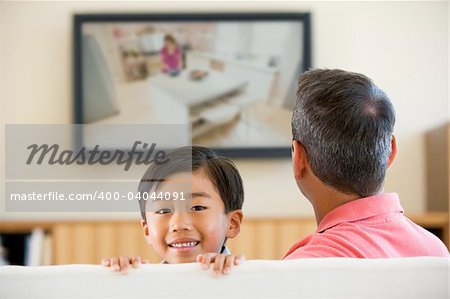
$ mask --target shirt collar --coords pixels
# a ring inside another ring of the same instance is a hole
[[[226,255],[230,255],[231,253],[229,249],[225,246],[222,246],[221,253],[221,254]]]
[[[316,232],[320,233],[343,222],[351,222],[361,220],[379,215],[395,213],[403,213],[404,211],[400,204],[399,198],[396,193],[381,193],[373,196],[357,199],[344,204],[327,213],[320,223],[316,231]]]

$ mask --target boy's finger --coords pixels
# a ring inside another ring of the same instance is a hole
[[[227,256],[221,254],[217,254],[219,255],[215,256],[214,269],[214,271],[216,275],[220,275],[222,272],[225,261],[225,257]]]
[[[234,260],[234,265],[236,265],[236,266],[240,264],[241,262],[240,256],[236,256],[236,258]]]
[[[142,262],[141,263],[141,258],[138,256],[132,256],[131,259],[131,263],[134,268],[135,268],[139,267]]]
[[[210,264],[214,259],[217,254],[216,254],[207,253],[203,255],[202,265],[202,269],[206,270],[209,269]]]
[[[245,259],[245,256],[244,255],[241,255],[237,256],[234,260],[234,265],[238,265],[242,263]]]
[[[141,263],[144,264],[148,264],[149,262],[150,261],[143,259],[145,260],[141,260]]]
[[[108,258],[104,258],[103,260],[102,258],[101,265],[102,265],[106,267],[109,267],[110,265],[110,259]]]
[[[229,255],[225,257],[225,259],[223,271],[224,274],[228,274],[231,270],[232,266],[233,267],[235,259],[238,258],[233,255]]]
[[[119,264],[121,273],[122,272],[126,272],[128,269],[128,268],[130,261],[129,257],[125,256],[123,256],[119,258]]]
[[[120,271],[119,259],[116,257],[114,257],[110,259],[110,264],[113,270],[116,271]]]
[[[198,254],[196,258],[196,262],[201,263],[203,259],[203,254]]]

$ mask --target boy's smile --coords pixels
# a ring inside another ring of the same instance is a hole
[[[176,238],[175,240],[168,242],[168,246],[173,249],[182,252],[188,251],[190,250],[198,245],[199,245],[200,241],[190,238]]]
[[[147,241],[152,244],[156,252],[168,263],[179,263],[194,262],[198,254],[209,252],[220,252],[229,231],[229,224],[234,211],[226,214],[224,204],[214,185],[206,175],[201,171],[191,174],[189,173],[179,173],[172,176],[160,185],[157,193],[161,192],[171,194],[183,192],[184,200],[147,200],[146,217],[148,223],[142,222]]]
[[[168,243],[168,246],[173,248],[192,247],[193,247],[199,244],[199,241],[193,239],[187,238],[178,238],[173,241]]]

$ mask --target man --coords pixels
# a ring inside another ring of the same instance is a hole
[[[387,95],[365,75],[338,70],[325,70],[317,69],[308,71],[301,76],[298,83],[297,102],[294,108],[292,120],[293,141],[292,146],[292,155],[295,179],[301,191],[313,206],[318,226],[317,231],[294,245],[286,254],[285,259],[316,257],[386,258],[420,256],[449,256],[448,250],[439,239],[404,216],[398,195],[394,193],[383,193],[383,186],[386,170],[393,164],[397,151],[397,146],[393,131],[395,120],[395,111]]]

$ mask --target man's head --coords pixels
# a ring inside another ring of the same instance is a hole
[[[234,164],[228,159],[218,156],[212,150],[195,146],[179,148],[168,153],[166,157],[168,162],[161,165],[152,164],[144,175],[139,185],[139,192],[142,198],[148,198],[140,201],[142,224],[147,241],[152,244],[157,253],[166,261],[170,263],[193,262],[198,254],[208,252],[220,252],[227,238],[233,238],[239,233],[242,216],[241,210],[244,198],[242,180]],[[158,198],[161,193],[164,199]]]
[[[367,77],[361,74],[348,72],[341,70],[327,70],[315,69],[304,73],[298,81],[297,100],[293,113],[292,126],[294,145],[298,142],[306,154],[309,166],[313,174],[322,182],[340,192],[365,197],[373,195],[382,189],[387,167],[392,161],[394,156],[391,152],[395,140],[392,135],[395,121],[395,112],[392,104],[384,92],[380,89]]]

